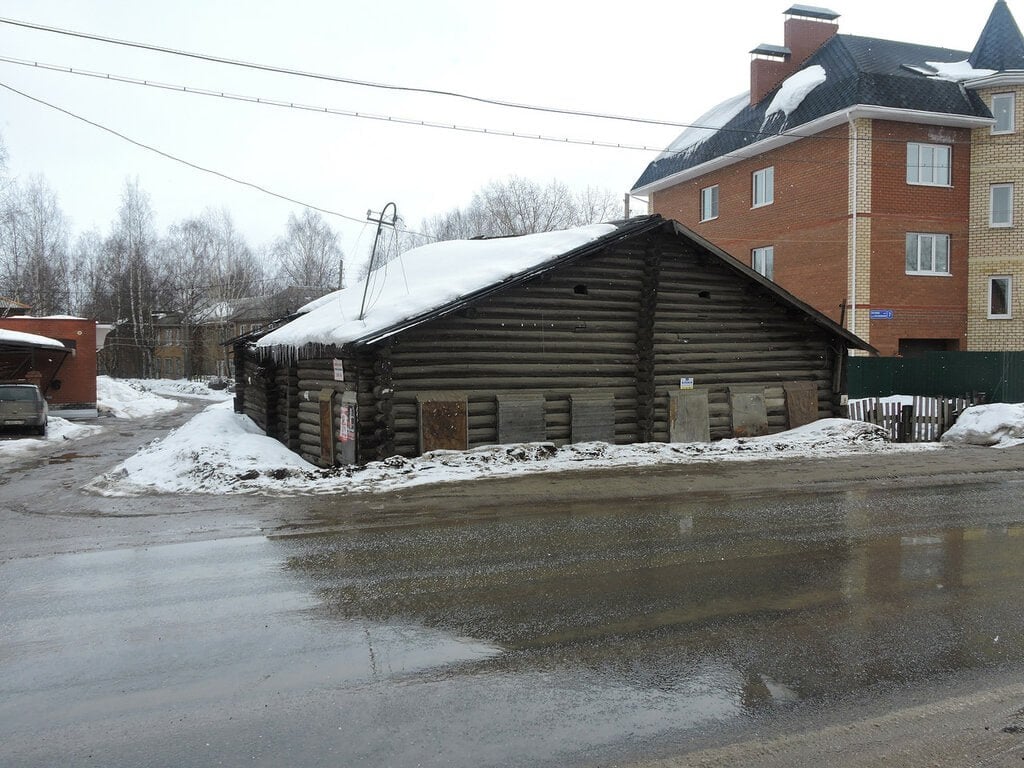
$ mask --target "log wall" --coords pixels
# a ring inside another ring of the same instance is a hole
[[[572,440],[572,395],[597,394],[614,397],[614,442],[668,441],[668,392],[679,389],[681,377],[693,377],[695,386],[707,390],[712,439],[731,436],[730,385],[756,385],[764,388],[770,433],[788,429],[784,385],[792,381],[812,382],[818,393],[819,416],[835,416],[833,377],[845,348],[842,341],[814,323],[806,314],[673,233],[660,232],[632,239],[396,335],[373,346],[333,351],[345,359],[345,382],[334,381],[331,358],[301,360],[290,367],[257,366],[248,354],[243,367],[245,412],[312,463],[321,464],[320,390],[336,391],[334,414],[338,419],[342,391],[353,391],[357,398],[358,461],[365,462],[400,455],[414,457],[418,451],[417,394],[447,390],[467,395],[469,447],[498,443],[497,394],[530,394],[543,398],[543,439],[560,445]]]
[[[668,440],[667,391],[679,388],[681,377],[693,377],[695,387],[708,390],[712,440],[731,436],[729,385],[757,385],[764,386],[770,432],[777,432],[788,428],[783,387],[785,382],[812,381],[818,390],[819,418],[835,416],[833,409],[833,377],[836,360],[835,340],[800,311],[780,303],[779,299],[755,283],[737,280],[732,271],[676,241],[666,243],[661,265],[654,333],[656,384],[659,395],[654,440]]]

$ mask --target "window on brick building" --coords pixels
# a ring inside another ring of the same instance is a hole
[[[769,205],[774,202],[774,167],[770,167],[754,172],[752,180],[752,197],[753,207]]]
[[[1012,134],[1015,130],[1015,94],[1011,93],[993,94],[991,108],[995,122],[991,130],[991,134]]]
[[[988,319],[1008,319],[1012,317],[1011,300],[1012,280],[1011,276],[989,276],[989,286]]]
[[[752,249],[752,268],[757,272],[769,279],[773,279],[774,265],[774,248],[770,246]]]
[[[1013,183],[1008,184],[993,184],[990,188],[990,227],[1009,227],[1013,225]]]
[[[946,145],[939,145],[916,143],[910,142],[907,146],[907,183],[916,185],[951,186],[951,147]]]
[[[906,273],[913,275],[949,275],[950,236],[945,234],[908,233],[906,237]]]
[[[717,218],[719,214],[719,186],[715,185],[701,190],[701,221],[707,221]]]

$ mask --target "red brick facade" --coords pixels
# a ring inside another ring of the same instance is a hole
[[[903,345],[930,343],[950,349],[965,349],[970,165],[970,130],[874,120],[864,157],[868,159],[855,181],[851,158],[851,130],[845,124],[651,194],[651,211],[678,220],[751,267],[753,248],[774,246],[774,281],[835,321],[843,319],[843,304],[849,316],[854,290],[851,268],[851,191],[856,181],[871,189],[859,191],[861,231],[870,232],[870,266],[861,262],[857,293],[858,332],[873,309],[891,310],[892,319],[870,320],[868,341],[884,355],[899,354]],[[913,142],[952,146],[951,186],[912,185],[907,182],[907,144]],[[950,275],[909,275],[906,269],[907,233],[950,235]],[[774,203],[761,207],[752,207],[752,176],[757,170],[774,167]],[[715,219],[701,222],[701,189],[719,185],[719,216]],[[857,247],[864,254],[864,242]]]
[[[54,415],[95,416],[97,406],[96,321],[81,318],[24,316],[0,318],[0,328],[43,336],[60,341],[67,347],[74,350],[55,373],[56,385],[52,385],[45,395]],[[55,368],[58,363],[56,355],[52,362],[44,355],[37,355],[37,366],[49,365]]]
[[[971,139],[969,130],[893,122],[873,121],[872,201],[871,300],[869,309],[893,309],[893,320],[871,320],[870,341],[884,355],[900,353],[900,339],[943,341],[946,350],[966,349]],[[951,186],[923,186],[907,184],[907,144],[917,142],[950,146],[952,151]],[[950,235],[950,275],[908,275],[906,269],[906,237],[909,232]]]
[[[678,220],[750,267],[752,248],[774,246],[774,281],[837,322],[843,301],[847,298],[848,172],[847,163],[848,129],[844,126],[792,144],[652,194],[650,210]],[[756,208],[752,207],[752,174],[768,166],[774,167],[774,204]],[[719,185],[719,218],[701,223],[701,189],[714,185]]]

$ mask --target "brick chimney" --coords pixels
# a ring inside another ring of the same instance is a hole
[[[757,104],[788,77],[801,69],[808,58],[837,33],[839,14],[824,8],[801,5],[794,5],[785,12],[784,34],[785,46],[761,45],[751,51],[755,58],[751,60],[750,101],[752,106]]]

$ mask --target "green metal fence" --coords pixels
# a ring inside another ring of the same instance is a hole
[[[852,357],[848,359],[848,390],[850,398],[859,398],[897,394],[954,397],[983,392],[986,402],[1024,403],[1024,352],[934,352],[911,358],[885,357]]]

